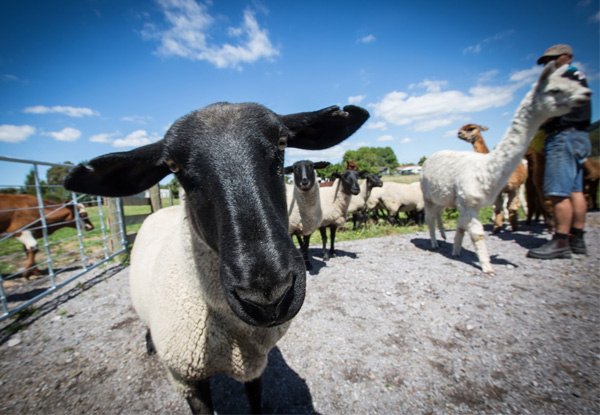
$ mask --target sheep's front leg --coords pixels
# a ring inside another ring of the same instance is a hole
[[[331,226],[330,229],[330,256],[331,258],[335,258],[337,257],[334,246],[335,240],[335,236],[337,227],[335,226]]]
[[[322,240],[322,245],[323,259],[324,261],[328,261],[330,259],[329,254],[327,250],[327,229],[326,227],[323,227],[319,228]]]
[[[477,212],[475,212],[474,216],[472,216],[468,224],[467,230],[470,236],[475,247],[475,250],[477,254],[482,271],[487,274],[494,274],[485,242],[484,237],[485,236],[483,226],[477,217]]]
[[[190,392],[186,398],[193,415],[210,414],[214,414],[209,378],[194,382],[190,391]]]
[[[257,378],[244,384],[246,393],[250,404],[252,414],[262,414],[262,377]]]
[[[306,269],[310,271],[313,268],[310,262],[309,257],[308,251],[309,247],[309,243],[311,235],[304,236],[296,235],[303,257],[305,264]]]

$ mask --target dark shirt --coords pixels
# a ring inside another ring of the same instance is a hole
[[[544,128],[547,134],[555,134],[568,128],[574,128],[578,130],[585,130],[589,127],[591,119],[591,101],[586,104],[586,105],[574,108],[567,114],[553,119],[545,124]],[[570,66],[562,76],[578,81],[583,86],[588,87],[588,84],[585,75],[575,67]]]

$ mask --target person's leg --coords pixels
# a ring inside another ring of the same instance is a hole
[[[553,205],[555,217],[555,233],[562,234],[568,234],[572,225],[573,221],[573,217],[574,211],[572,202],[571,198],[567,197],[557,196],[550,196],[550,199]]]
[[[585,225],[585,221],[587,212],[587,205],[585,197],[583,192],[572,192],[570,198],[572,206],[572,227],[578,229],[583,229]]]

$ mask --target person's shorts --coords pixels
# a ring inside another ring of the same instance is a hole
[[[591,148],[588,132],[576,130],[566,130],[546,138],[545,149],[546,157],[544,175],[544,194],[548,196],[554,196],[569,197],[572,192],[581,192],[583,189],[583,163],[590,154]]]

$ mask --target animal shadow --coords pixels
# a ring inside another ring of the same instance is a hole
[[[513,241],[518,245],[525,249],[530,249],[539,247],[548,242],[548,238],[537,236],[542,235],[546,228],[543,223],[534,223],[530,225],[526,225],[525,223],[519,223],[519,231],[513,232],[505,227],[502,231],[495,233],[489,232],[487,235],[492,238],[499,238],[505,241]]]
[[[447,242],[442,239],[438,239],[438,249],[432,251],[429,238],[413,238],[411,241],[415,247],[439,254],[449,259],[458,261],[464,263],[480,270],[481,268],[477,255],[474,251],[467,249],[463,245],[459,258],[452,255],[453,248],[453,242]],[[490,255],[490,263],[494,265],[511,265],[516,268],[518,265],[501,258],[498,258],[498,255]],[[453,235],[448,238],[453,241]]]
[[[268,414],[316,414],[311,394],[306,382],[286,363],[279,348],[275,347],[271,351],[268,357],[268,364],[262,376],[263,384],[263,413]],[[225,375],[216,375],[211,378],[211,389],[215,412],[221,414],[239,414],[250,413],[250,407],[244,389],[244,385]]]
[[[346,251],[336,248],[337,258],[332,258],[328,261],[323,261],[323,255],[322,248],[309,248],[309,256],[311,264],[313,269],[308,272],[312,275],[318,274],[322,268],[326,266],[329,261],[334,261],[338,258],[344,257],[348,257],[352,259],[358,258],[356,253]]]

